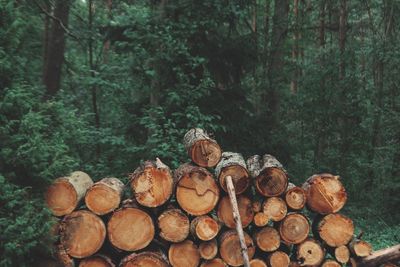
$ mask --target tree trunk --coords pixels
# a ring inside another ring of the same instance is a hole
[[[175,172],[175,178],[177,182],[176,197],[177,201],[182,209],[183,209],[190,214],[196,216],[205,215],[214,209],[219,199],[219,189],[211,173],[204,168],[195,166],[188,164],[182,164]]]
[[[196,267],[199,265],[200,261],[200,256],[198,248],[191,240],[186,240],[180,243],[175,243],[170,246],[168,253],[168,257],[170,262],[173,267]]]
[[[85,197],[85,203],[88,209],[94,213],[98,215],[103,215],[113,211],[118,208],[121,201],[124,187],[124,185],[119,179],[115,178],[105,178],[92,185],[87,191]]]
[[[92,255],[98,251],[102,246],[106,236],[106,228],[102,220],[96,215],[91,212],[83,210],[76,211],[66,216],[61,223],[60,228],[60,242],[70,256],[77,258],[84,258]]]
[[[288,244],[299,244],[303,242],[308,236],[310,230],[310,226],[307,218],[303,214],[297,213],[290,213],[281,221],[279,227],[279,231],[282,241]]]
[[[116,266],[109,257],[99,254],[92,256],[84,259],[80,262],[79,267],[114,267]]]
[[[299,210],[303,209],[306,203],[306,194],[304,190],[300,187],[298,187],[291,183],[289,183],[288,187],[284,195],[284,198],[289,209],[295,210]]]
[[[243,158],[242,154],[231,152],[223,152],[222,157],[215,169],[216,176],[219,180],[219,182],[224,191],[227,192],[226,181],[225,181],[227,176],[231,176],[234,185],[235,193],[240,194],[244,192],[248,188],[250,184],[250,178],[246,167],[246,163]]]
[[[147,252],[135,253],[131,254],[125,257],[121,262],[119,266],[122,267],[134,267],[138,266],[143,267],[168,267],[169,265],[168,263],[160,253],[145,251]]]
[[[239,242],[239,238],[236,230],[230,230],[223,233],[220,238],[220,246],[219,250],[222,258],[225,262],[231,266],[240,266],[244,264],[243,259],[241,251],[241,247]],[[246,243],[249,259],[253,258],[255,251],[255,249],[252,238],[244,231],[245,244]]]
[[[211,259],[215,258],[218,252],[218,245],[216,239],[213,239],[209,241],[204,241],[199,243],[199,249],[200,257],[207,260],[211,260]]]
[[[267,227],[262,228],[255,234],[255,238],[254,239],[258,248],[263,251],[268,252],[272,252],[276,250],[280,247],[280,237],[279,232],[275,229],[271,227],[267,226]]]
[[[85,172],[76,171],[69,176],[56,179],[51,186],[47,189],[46,195],[45,193],[46,202],[49,208],[55,216],[62,216],[70,213],[75,210],[79,203],[84,197],[87,191],[93,184],[92,180]]]
[[[269,264],[270,267],[277,267],[288,266],[290,262],[290,260],[289,255],[282,251],[276,251],[274,252],[268,256],[268,260]]]
[[[284,200],[278,197],[271,197],[266,199],[263,205],[263,213],[267,215],[269,219],[270,219],[275,222],[282,221],[280,220],[284,219],[287,213],[287,206]]]
[[[300,32],[299,27],[299,0],[294,0],[293,2],[293,6],[294,26],[293,38],[292,51],[292,61],[294,65],[294,70],[292,74],[292,78],[290,86],[290,90],[292,94],[296,94],[298,89],[298,83],[299,69],[298,65],[299,47]]]
[[[64,28],[68,26],[69,9],[70,11],[71,0],[55,0],[54,15],[55,19],[52,21],[51,32],[49,38],[47,54],[45,57],[47,60],[44,65],[43,81],[46,88],[46,95],[51,97],[55,95],[59,91],[60,87],[62,72],[62,66],[64,59],[64,53],[66,40],[65,39],[65,30]]]
[[[332,247],[338,247],[346,245],[350,242],[353,236],[354,232],[354,228],[353,221],[349,218],[343,215],[339,214],[330,214],[323,217],[319,220],[315,218],[314,223],[316,226],[315,236],[319,237],[328,245]]]
[[[324,249],[319,242],[313,239],[310,238],[300,244],[297,248],[297,259],[303,264],[301,265],[310,266],[318,266],[321,264],[324,259],[325,255],[325,251]]]
[[[339,80],[343,80],[345,77],[345,49],[347,33],[347,0],[340,0],[340,7],[339,28],[339,50],[340,54],[339,63]]]
[[[172,195],[174,186],[174,182],[172,174],[168,166],[161,162],[161,160],[157,158],[155,161],[146,161],[138,167],[130,177],[130,184],[133,192],[138,203],[146,207],[157,207],[163,205]]]
[[[190,230],[193,236],[197,237],[198,238],[203,241],[208,241],[216,237],[220,229],[218,222],[209,216],[207,215],[203,215],[193,219],[190,226]]]
[[[236,225],[234,220],[233,211],[229,196],[224,196],[220,201],[218,205],[217,213],[219,220],[223,223],[229,228],[234,229]],[[239,195],[237,198],[238,207],[242,225],[244,229],[251,223],[253,219],[254,213],[252,209],[251,200],[247,196],[243,195]]]
[[[221,158],[222,151],[220,147],[214,139],[210,138],[208,134],[202,129],[196,128],[190,130],[185,134],[184,139],[184,144],[186,149],[189,156],[193,161],[193,162],[202,167],[213,167],[217,165]]]
[[[400,259],[400,245],[396,245],[388,248],[377,251],[376,251],[369,256],[364,258],[359,259],[357,262],[359,267],[373,267],[378,266],[383,263],[394,262],[399,261]]]

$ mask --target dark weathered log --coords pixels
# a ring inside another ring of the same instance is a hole
[[[341,264],[334,260],[330,259],[326,260],[325,260],[321,266],[322,267],[341,267]]]
[[[108,213],[118,208],[120,204],[123,191],[124,185],[119,179],[115,178],[105,178],[93,184],[87,191],[85,197],[85,203],[89,210],[98,215],[103,215]]]
[[[274,157],[268,154],[265,154],[262,159],[257,155],[251,157],[246,161],[249,166],[249,170],[252,176],[255,180],[255,187],[258,192],[262,195],[267,197],[278,196],[284,193],[288,185],[288,178],[284,169],[281,163]]]
[[[254,216],[253,221],[256,226],[261,227],[262,227],[268,224],[269,220],[269,219],[268,215],[263,212],[257,212]]]
[[[127,251],[136,251],[146,247],[152,240],[154,238],[155,230],[153,222],[150,216],[144,211],[138,208],[131,207],[123,207],[113,213],[107,225],[108,238],[113,246],[119,249]]]
[[[49,208],[55,216],[62,216],[70,213],[75,210],[79,203],[84,197],[88,188],[90,188],[93,184],[93,182],[89,175],[83,172],[79,171],[74,171],[70,176],[66,177],[62,177],[55,180],[52,185],[50,185],[45,194],[46,202]]]
[[[325,254],[325,250],[317,240],[310,238],[298,245],[297,250],[297,259],[301,262],[303,266],[319,266],[322,262],[324,260]]]
[[[235,228],[235,222],[234,220],[232,206],[230,202],[229,196],[224,196],[219,203],[217,212],[219,220],[223,223],[230,228]],[[239,195],[237,198],[238,207],[242,225],[245,228],[250,224],[254,217],[254,213],[252,209],[252,205],[251,201],[247,196],[243,195]]]
[[[169,267],[169,265],[165,258],[166,257],[161,254],[156,252],[150,252],[146,251],[146,252],[137,253],[133,253],[124,258],[121,262],[119,266],[120,267]]]
[[[223,152],[221,160],[218,164],[215,169],[216,176],[219,180],[219,182],[224,191],[227,192],[227,188],[225,178],[231,175],[234,186],[236,194],[240,194],[244,192],[248,188],[250,184],[250,177],[246,167],[246,163],[241,154],[232,152]]]
[[[188,154],[192,161],[198,165],[202,167],[213,167],[217,165],[221,158],[222,151],[220,147],[214,139],[210,138],[208,134],[202,129],[195,128],[188,131],[185,135],[183,141]]]
[[[347,246],[342,245],[335,248],[333,248],[333,253],[332,253],[336,260],[340,263],[344,264],[348,262],[350,258],[350,252]]]
[[[214,238],[215,238],[219,231],[220,227],[217,221],[207,215],[203,215],[193,219],[190,226],[190,230],[192,234],[193,235],[201,240],[206,241],[210,240]]]
[[[200,261],[200,256],[199,251],[197,245],[193,243],[194,242],[190,240],[186,240],[184,241],[179,243],[175,243],[171,245],[168,252],[168,256],[170,264],[174,267],[196,267],[199,265]]]
[[[114,267],[116,266],[109,257],[99,254],[84,259],[80,261],[79,267]]]
[[[60,242],[70,256],[77,258],[84,258],[92,255],[98,251],[104,242],[106,234],[106,229],[102,220],[96,215],[89,211],[82,210],[76,211],[64,217],[60,225]]]
[[[356,257],[364,257],[368,256],[372,254],[372,245],[364,240],[354,239],[350,242],[349,247],[349,248],[353,256],[354,255]]]
[[[269,197],[263,204],[263,213],[267,215],[270,220],[275,221],[275,222],[280,221],[286,216],[287,212],[287,206],[284,200],[278,197]]]
[[[175,172],[175,177],[178,182],[176,192],[177,201],[181,208],[192,215],[199,216],[209,213],[217,204],[219,197],[219,188],[214,179],[211,173],[204,168],[188,164],[182,164]]]
[[[221,257],[226,263],[232,266],[240,266],[244,264],[244,263],[241,251],[241,246],[239,240],[238,233],[234,230],[230,230],[223,233],[220,238],[220,245],[219,249]],[[254,255],[255,251],[255,247],[251,238],[247,233],[244,233],[244,237],[247,248],[248,255],[251,260]]]
[[[310,230],[310,226],[307,218],[303,215],[299,213],[289,213],[280,223],[279,228],[279,232],[282,240],[289,244],[299,244],[303,242],[308,236]]]
[[[164,240],[175,243],[180,242],[186,239],[189,233],[190,225],[189,218],[179,209],[172,208],[166,210],[159,215],[158,220],[159,234]]]
[[[288,254],[282,251],[276,251],[274,252],[268,256],[268,262],[270,267],[288,267],[290,263],[290,259]]]
[[[206,261],[201,264],[200,267],[227,267],[226,263],[221,259],[219,258],[214,258],[216,259],[208,260]]]
[[[250,267],[267,267],[267,264],[262,260],[258,258],[256,259],[252,259],[250,262]]]
[[[289,208],[293,210],[299,210],[303,209],[306,203],[306,194],[304,190],[300,187],[298,187],[291,183],[289,183],[288,187],[284,195],[284,198],[288,207]]]
[[[280,237],[279,233],[276,229],[266,226],[268,227],[264,227],[258,231],[256,233],[254,237],[255,242],[258,248],[266,252],[272,252],[278,249],[280,245]]]
[[[317,226],[316,233],[326,244],[332,247],[337,247],[345,245],[349,243],[353,236],[354,232],[354,227],[353,223],[351,219],[343,215],[339,214],[330,214],[325,216],[320,219],[315,220],[314,222]]]
[[[211,259],[215,258],[218,252],[218,245],[216,239],[213,239],[209,241],[203,241],[199,243],[199,249],[200,257],[207,260],[211,260]]]
[[[130,184],[136,200],[140,204],[146,207],[156,207],[160,206],[166,202],[171,196],[173,192],[174,182],[172,174],[168,166],[161,162],[161,160],[157,158],[155,161],[146,161],[139,167],[130,176]]]
[[[338,176],[334,176],[331,174],[319,174],[311,176],[302,186],[306,193],[307,202],[307,206],[313,211],[322,214],[336,213],[344,206],[347,200],[347,194],[344,187],[340,181]]]

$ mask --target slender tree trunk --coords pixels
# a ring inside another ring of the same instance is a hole
[[[341,0],[340,3],[340,7],[339,28],[339,49],[340,53],[339,66],[339,80],[343,80],[345,77],[345,49],[346,41],[347,33],[346,35],[347,27],[347,0]]]
[[[46,61],[44,65],[43,78],[43,82],[46,88],[46,96],[53,96],[59,91],[60,87],[62,72],[62,67],[64,59],[64,53],[66,40],[63,25],[65,28],[68,24],[69,10],[70,10],[71,0],[55,0],[54,15],[55,19],[52,21],[51,32],[50,32],[48,45],[45,45],[45,49],[47,46],[47,54],[44,58]]]
[[[45,83],[45,76],[46,66],[48,61],[49,45],[50,25],[51,21],[49,16],[45,15],[44,27],[43,46],[43,61],[42,78],[42,82]],[[48,1],[44,1],[46,13],[47,12],[51,14],[53,11],[52,12],[52,7]]]
[[[292,94],[296,94],[298,89],[298,83],[299,69],[298,65],[299,47],[300,32],[299,29],[299,0],[294,0],[293,5],[294,27],[293,39],[292,52],[292,60],[295,66],[294,69],[290,86],[290,91]]]
[[[103,63],[107,64],[108,62],[109,52],[111,44],[111,42],[108,36],[103,45]],[[112,17],[112,0],[106,0],[106,4],[107,8],[108,16],[109,21],[111,21]]]

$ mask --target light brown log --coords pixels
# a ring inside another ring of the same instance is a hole
[[[199,243],[199,249],[200,257],[207,260],[211,260],[211,259],[215,258],[218,252],[218,245],[216,239],[213,239],[209,241],[203,241]]]
[[[106,230],[104,223],[98,216],[89,211],[83,210],[79,210],[67,215],[62,221],[60,225],[60,242],[70,256],[77,258],[84,258],[92,255],[99,250],[105,240]]]
[[[130,184],[136,200],[140,204],[146,207],[157,207],[163,205],[171,196],[173,192],[174,182],[172,174],[168,166],[161,162],[161,160],[157,158],[155,161],[146,161],[134,171],[134,173],[130,175]]]
[[[190,230],[192,234],[193,235],[201,240],[206,241],[210,240],[214,238],[215,238],[219,231],[220,227],[217,221],[207,215],[203,215],[197,217],[193,219],[190,226]]]
[[[279,232],[282,240],[289,244],[298,244],[303,242],[308,236],[310,230],[310,226],[307,218],[303,215],[299,213],[289,213],[281,222],[279,228]]]
[[[263,213],[267,215],[270,220],[275,221],[275,222],[280,221],[286,216],[287,212],[287,206],[284,200],[278,197],[269,197],[263,204]]]
[[[341,267],[341,264],[334,260],[330,259],[326,260],[325,260],[321,266],[322,267]]]
[[[358,259],[357,263],[359,264],[355,266],[366,267],[373,267],[378,266],[381,264],[391,262],[398,262],[400,259],[400,244],[391,247],[379,250],[374,252],[369,256],[362,258]]]
[[[99,254],[84,259],[80,261],[79,267],[115,267],[115,265],[111,260],[109,257]]]
[[[336,260],[340,263],[344,264],[348,262],[350,258],[350,252],[347,246],[341,245],[343,246],[341,246],[334,248],[334,256]]]
[[[338,176],[334,176],[331,174],[318,174],[312,176],[304,183],[302,188],[306,191],[307,206],[313,211],[322,214],[336,213],[344,206],[347,200],[347,194],[344,187],[340,181]]]
[[[223,233],[220,238],[220,245],[219,249],[221,257],[226,263],[232,266],[240,266],[244,264],[244,260],[241,251],[242,251],[237,232],[234,230],[230,230]],[[249,259],[253,258],[255,251],[255,247],[251,238],[248,234],[244,232],[244,237],[247,248],[247,251]]]
[[[282,251],[276,251],[274,252],[268,256],[268,260],[269,264],[270,267],[288,267],[290,263],[290,260],[289,255]]]
[[[46,192],[45,197],[47,205],[51,211],[55,216],[62,216],[70,213],[75,210],[79,203],[84,197],[88,188],[90,188],[93,184],[93,182],[89,175],[83,172],[79,171],[75,171],[69,176],[56,179],[49,187]]]
[[[351,241],[349,245],[349,248],[352,254],[357,257],[364,257],[368,256],[372,254],[372,245],[369,243],[363,240],[361,240],[355,239]]]
[[[98,215],[103,215],[108,213],[118,208],[120,204],[123,192],[124,185],[119,179],[115,178],[105,178],[93,184],[87,191],[85,197],[85,203],[88,209],[94,213]]]
[[[120,267],[169,267],[168,263],[160,253],[146,251],[146,252],[137,253],[133,253],[124,258],[121,262],[119,266]]]
[[[250,262],[250,267],[267,267],[267,265],[263,260],[256,258],[258,259],[252,259]]]
[[[146,247],[153,239],[155,232],[153,221],[149,215],[144,211],[138,208],[130,207],[123,207],[113,213],[107,225],[108,239],[113,246],[119,249],[127,251],[136,251]]]
[[[206,261],[201,264],[200,267],[227,267],[226,263],[221,259],[219,258],[214,258],[216,259],[208,260]]]
[[[319,221],[318,226],[318,236],[328,245],[332,247],[337,247],[345,245],[349,243],[353,236],[354,232],[354,228],[353,221],[349,218],[343,215],[339,214],[330,214],[325,216]]]
[[[179,243],[175,243],[171,245],[168,252],[168,256],[170,263],[173,267],[196,267],[199,265],[200,261],[200,256],[198,248],[191,240],[186,240],[184,241]]]
[[[280,237],[279,233],[276,229],[267,226],[259,230],[255,235],[255,240],[257,247],[263,251],[268,252],[272,252],[278,249],[280,245]]]
[[[217,213],[218,217],[222,223],[224,223],[227,227],[231,228],[235,228],[235,223],[233,215],[233,211],[229,196],[224,196],[220,201],[218,206]],[[245,229],[252,221],[254,216],[254,213],[252,209],[252,205],[251,201],[247,196],[243,195],[239,195],[237,198],[238,207],[242,225]]]
[[[181,242],[186,239],[189,233],[190,226],[190,222],[188,217],[179,209],[172,208],[166,210],[159,215],[158,220],[159,233],[160,237],[167,241],[176,243]]]
[[[177,186],[176,195],[177,201],[181,208],[191,215],[200,216],[209,213],[216,205],[219,198],[219,188],[211,173],[204,168],[188,164],[182,164],[175,172],[175,177],[178,182]]]
[[[222,151],[219,145],[214,139],[210,138],[208,134],[202,129],[198,128],[195,128],[188,131],[185,135],[183,141],[184,141],[184,145],[189,156],[193,162],[202,167],[213,167],[217,165],[221,158]]]
[[[282,164],[274,157],[266,153],[262,158],[257,155],[250,157],[247,161],[251,175],[255,180],[255,187],[258,192],[262,195],[268,197],[278,196],[284,193],[288,185],[288,178],[286,172],[283,168]]]
[[[325,254],[325,250],[317,240],[310,238],[298,245],[297,250],[297,258],[302,264],[300,265],[307,266],[319,266],[322,262],[324,260]]]
[[[253,221],[256,226],[261,227],[262,227],[268,224],[269,220],[269,219],[268,215],[262,212],[257,212],[254,216]]]
[[[294,184],[290,183],[285,193],[284,198],[288,207],[289,208],[293,210],[299,210],[303,209],[306,203],[306,194],[303,188],[295,186]]]
[[[227,176],[231,176],[235,190],[235,194],[240,194],[244,192],[249,186],[251,181],[249,174],[246,167],[246,163],[242,155],[238,153],[230,152],[223,152],[221,160],[218,164],[215,169],[215,174],[218,179],[221,186],[225,192],[227,192],[226,179]]]

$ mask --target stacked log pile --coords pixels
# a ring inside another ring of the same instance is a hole
[[[240,153],[223,152],[217,142],[201,129],[191,129],[184,137],[184,144],[191,160],[173,171],[159,159],[143,162],[130,176],[129,182],[126,186],[118,178],[104,178],[95,183],[86,173],[80,171],[55,180],[46,193],[46,201],[50,209],[59,220],[56,228],[57,238],[54,251],[58,260],[63,266],[108,267],[118,266],[123,267],[143,266],[206,267],[242,266],[244,262],[235,216],[228,192],[231,180],[235,193],[242,230],[248,258],[252,267],[319,266],[377,266],[385,262],[399,260],[400,248],[393,248],[388,252],[380,252],[375,256],[369,243],[355,235],[353,220],[340,213],[347,200],[346,191],[338,176],[327,174],[314,174],[299,187],[290,182],[288,173],[276,158],[268,154],[261,156],[256,155],[245,160]],[[124,200],[124,189],[132,193]]]

